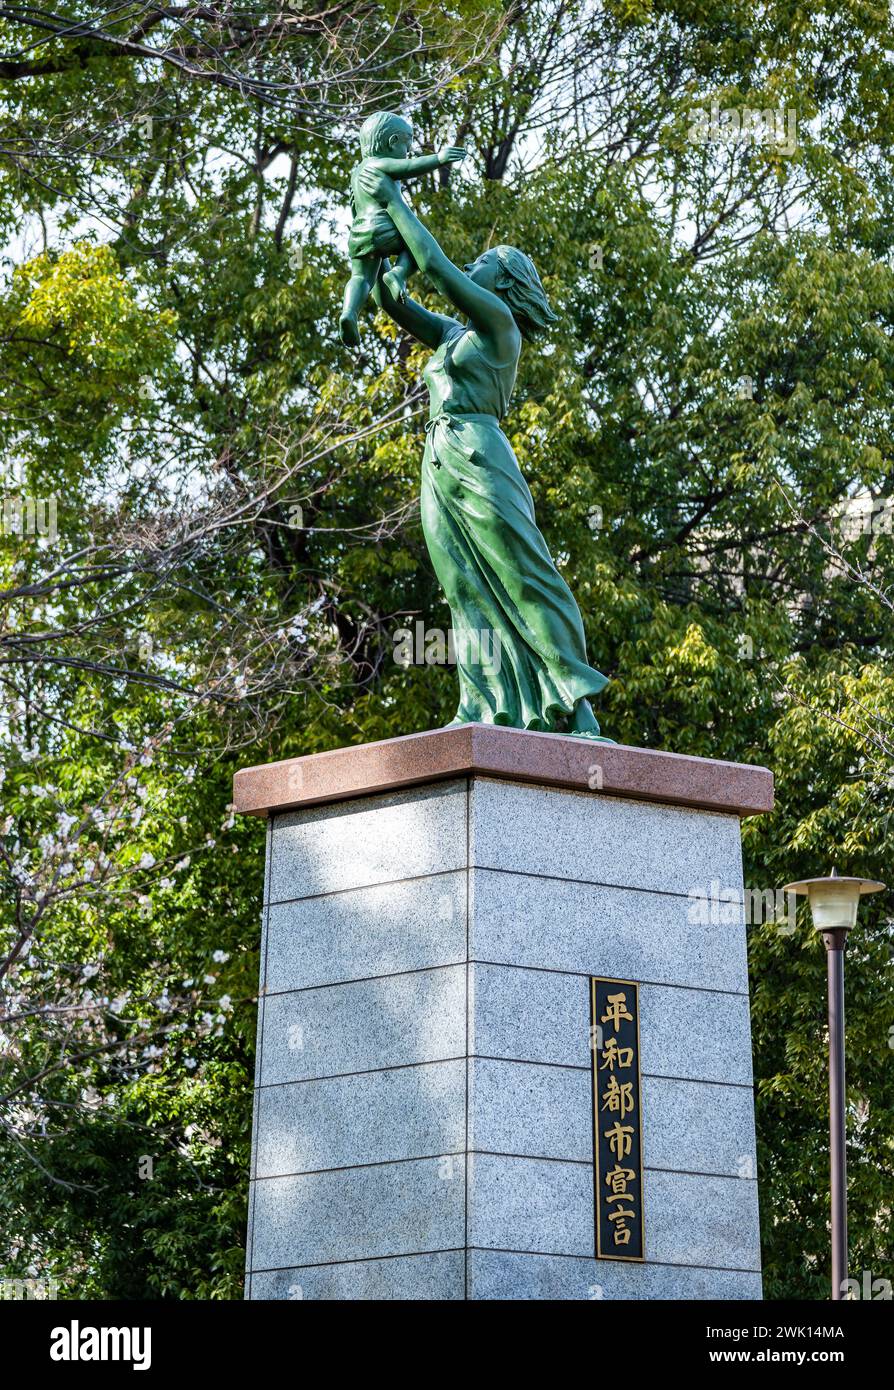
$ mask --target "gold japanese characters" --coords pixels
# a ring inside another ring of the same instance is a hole
[[[592,978],[591,983],[591,1042],[593,1086],[596,1258],[639,1260],[644,1259],[638,987],[635,983]]]

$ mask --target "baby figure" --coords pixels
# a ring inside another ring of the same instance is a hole
[[[361,161],[351,172],[351,205],[354,216],[349,239],[351,277],[345,291],[339,326],[342,340],[348,346],[360,345],[357,317],[376,281],[382,260],[387,257],[396,256],[395,265],[383,275],[383,281],[395,299],[402,300],[407,279],[415,268],[415,263],[385,209],[362,188],[358,177],[366,167],[373,167],[397,181],[417,177],[444,165],[459,162],[465,158],[466,150],[448,145],[437,153],[413,158],[408,157],[413,135],[412,126],[399,115],[382,112],[369,116],[360,130]]]

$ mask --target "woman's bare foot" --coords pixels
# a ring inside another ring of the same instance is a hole
[[[591,740],[611,743],[615,741],[601,735],[600,728],[590,705],[586,699],[581,699],[576,703],[572,716],[569,731],[573,735],[590,738]]]

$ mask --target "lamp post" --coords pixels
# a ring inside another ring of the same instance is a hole
[[[788,884],[784,891],[807,895],[815,928],[822,936],[827,956],[829,1053],[830,1140],[832,1264],[832,1300],[841,1300],[847,1275],[847,1220],[844,1028],[844,952],[848,931],[856,924],[859,897],[884,889],[884,883],[857,878],[839,877],[834,867],[829,877],[805,880]]]

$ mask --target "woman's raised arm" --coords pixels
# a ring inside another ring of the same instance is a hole
[[[467,315],[486,349],[498,362],[510,356],[517,343],[517,330],[511,311],[497,295],[477,284],[451,262],[432,235],[404,202],[394,181],[380,172],[367,168],[358,177],[364,188],[384,206],[417,264],[433,285],[445,295],[461,313]]]
[[[372,291],[372,298],[379,307],[416,339],[431,348],[439,347],[448,329],[456,324],[456,320],[430,311],[415,301],[407,297],[398,302],[383,281],[381,272]],[[382,271],[387,268],[387,263],[383,262]]]

